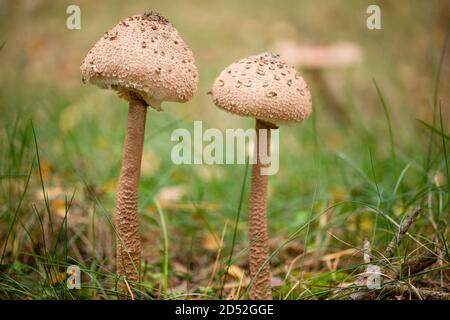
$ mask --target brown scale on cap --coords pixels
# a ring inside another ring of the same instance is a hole
[[[88,53],[81,67],[83,82],[89,82],[103,88],[113,89],[123,93],[122,97],[128,97],[127,92],[132,92],[137,95],[149,105],[157,110],[161,110],[162,101],[185,102],[191,99],[197,87],[198,79],[198,73],[193,54],[189,49],[177,31],[166,18],[154,12],[150,12],[139,15],[132,16],[123,20],[105,34]]]
[[[159,14],[158,12],[151,11],[149,12],[145,12],[142,16],[147,19],[151,21],[155,21],[160,23],[163,24],[170,24],[169,20]]]
[[[215,104],[226,111],[239,115],[256,118],[270,123],[279,124],[301,122],[311,113],[311,95],[308,87],[302,77],[298,75],[294,67],[290,66],[280,59],[278,55],[270,53],[264,53],[259,55],[247,57],[236,62],[227,67],[216,79],[212,88],[212,94]]]

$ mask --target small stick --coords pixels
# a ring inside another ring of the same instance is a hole
[[[427,268],[432,265],[437,261],[437,257],[423,256],[418,256],[420,257],[415,257],[407,260],[401,267],[401,272],[399,272],[397,276],[398,278],[402,277],[406,277],[410,275],[416,274]]]
[[[396,247],[398,246],[412,224],[416,219],[421,209],[419,205],[406,217],[400,225],[398,234],[393,238],[386,249],[384,253],[384,257],[387,259],[392,258],[394,255]]]
[[[380,289],[359,291],[351,294],[350,297],[353,300],[362,300],[375,299],[378,297],[384,299],[388,297],[397,296],[402,296],[406,293],[412,293],[412,295],[420,299],[429,300],[450,300],[450,293],[448,292],[417,288],[402,284],[385,284]]]
[[[423,249],[422,253],[414,257],[407,258],[401,266],[397,274],[397,278],[406,277],[411,275],[416,274],[424,270],[435,263],[438,259],[438,255],[435,250],[438,250],[436,243],[425,244],[426,253]]]
[[[414,291],[410,286],[399,284],[389,284],[382,287],[382,289],[387,291],[387,294],[392,295],[402,295],[406,292],[410,292],[414,295],[421,299],[430,300],[446,300],[450,299],[450,293],[448,292],[438,291],[427,289],[414,288]]]
[[[123,279],[123,280],[125,284],[129,294],[130,294],[131,298],[131,300],[135,300],[133,292],[130,287],[126,278]]]

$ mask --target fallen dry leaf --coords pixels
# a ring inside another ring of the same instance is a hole
[[[210,233],[208,233],[205,237],[203,241],[203,248],[209,251],[214,252],[218,251],[220,247],[219,245],[219,241],[218,236]]]
[[[51,177],[54,170],[53,164],[47,160],[43,159],[41,159],[40,164],[40,171],[42,175],[42,179],[45,181],[48,181]]]
[[[66,211],[66,203],[65,199],[57,198],[52,201],[51,202],[51,207],[53,212],[57,215],[63,218],[65,217]]]

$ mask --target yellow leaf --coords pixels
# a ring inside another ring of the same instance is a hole
[[[61,198],[55,198],[51,203],[51,207],[53,212],[62,218],[65,217],[66,210],[65,205],[65,200]]]
[[[203,248],[209,251],[215,252],[220,249],[219,245],[219,242],[218,237],[210,233],[204,238],[203,244]]]

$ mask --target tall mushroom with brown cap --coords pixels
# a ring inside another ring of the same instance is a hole
[[[123,151],[123,156],[118,187],[115,216],[117,235],[117,252],[116,261],[117,273],[121,276],[126,276],[129,281],[138,282],[140,275],[140,253],[141,249],[137,206],[138,198],[137,192],[139,179],[147,108],[149,106],[160,111],[162,101],[185,102],[191,99],[197,87],[198,75],[193,54],[168,20],[157,13],[151,12],[129,17],[123,20],[105,34],[89,51],[81,67],[83,82],[89,82],[105,89],[112,89],[118,92],[119,96],[129,102],[129,109],[127,129]]]
[[[280,60],[279,56],[271,53],[264,53],[259,55],[247,57],[232,64],[222,71],[215,81],[211,92],[215,105],[227,111],[242,116],[256,118],[256,136],[254,157],[256,157],[252,170],[249,223],[249,258],[250,272],[253,284],[250,290],[250,299],[271,299],[269,255],[267,223],[267,192],[268,180],[267,175],[262,174],[262,169],[268,166],[260,158],[261,154],[269,155],[270,150],[270,129],[276,129],[278,124],[287,124],[301,122],[309,115],[312,110],[310,91],[306,83],[293,67]],[[267,131],[267,141],[258,141],[265,135],[261,135],[262,129]]]

